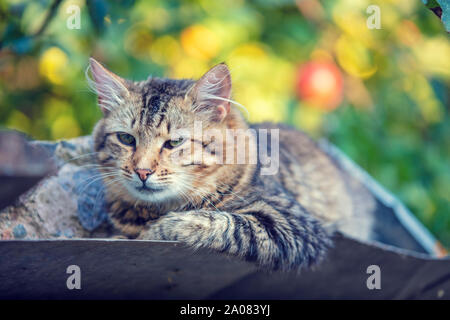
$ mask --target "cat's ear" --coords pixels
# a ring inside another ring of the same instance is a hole
[[[93,58],[90,58],[90,68],[92,76],[91,80],[88,76],[88,81],[92,89],[97,93],[98,99],[98,103],[103,113],[105,114],[112,110],[116,107],[123,103],[129,94],[128,90],[125,85],[125,80],[108,70]]]
[[[226,64],[222,63],[214,67],[207,72],[199,79],[188,93],[192,97],[194,110],[200,112],[209,112],[215,121],[222,121],[230,111],[231,83],[231,78],[229,70]]]

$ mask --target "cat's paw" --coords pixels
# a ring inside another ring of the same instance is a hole
[[[204,240],[212,228],[211,227],[217,218],[212,216],[211,212],[201,211],[190,211],[186,212],[172,212],[149,224],[141,233],[137,239],[156,240],[161,240],[180,241],[190,245],[194,245]]]

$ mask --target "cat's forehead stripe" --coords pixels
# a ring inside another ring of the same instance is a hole
[[[166,118],[167,110],[169,107],[169,102],[176,97],[183,97],[186,93],[188,88],[192,85],[193,81],[191,80],[172,80],[155,78],[151,78],[142,86],[141,103],[141,109],[139,113],[139,126],[154,126],[155,128],[159,128]]]

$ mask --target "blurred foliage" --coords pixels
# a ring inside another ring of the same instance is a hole
[[[442,21],[448,33],[449,31],[450,33],[450,2],[447,0],[422,0],[425,5],[439,17]]]
[[[450,132],[449,119],[450,43],[443,24],[420,0],[338,0],[334,1],[300,0],[161,1],[105,0],[28,1],[7,0],[0,2],[0,124],[23,131],[37,139],[62,139],[89,133],[101,114],[96,106],[96,97],[86,88],[85,73],[89,56],[93,56],[120,75],[135,80],[145,79],[148,75],[173,77],[196,78],[214,64],[224,61],[230,66],[234,82],[234,98],[248,108],[251,121],[283,121],[299,127],[316,137],[327,137],[386,187],[394,192],[446,246],[450,248]],[[379,5],[382,29],[369,29],[366,24],[370,14],[366,11],[369,5]],[[67,22],[73,14],[72,5],[80,7],[80,29],[68,29]]]

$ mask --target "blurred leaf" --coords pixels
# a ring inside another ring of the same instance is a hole
[[[9,13],[15,17],[20,19],[22,16],[27,6],[27,4],[25,3],[20,3],[16,4],[10,5],[8,9]]]
[[[23,36],[23,33],[20,28],[19,25],[13,22],[10,22],[6,27],[0,40],[0,48],[3,47],[9,46],[14,40],[19,38]]]
[[[15,40],[11,43],[11,47],[13,50],[14,51],[19,54],[24,54],[31,50],[33,43],[33,39],[30,37],[25,37]]]
[[[448,32],[450,32],[450,1],[448,0],[435,0],[439,3],[442,10],[441,20],[442,20],[447,31]]]
[[[422,1],[426,6],[428,8],[435,13],[435,15],[439,17],[444,25],[447,32],[450,32],[450,1],[448,0],[422,0]]]
[[[432,8],[439,7],[439,5],[436,0],[422,0],[422,1],[428,8]]]
[[[136,0],[118,0],[113,2],[112,5],[117,5],[121,7],[121,9],[128,9],[134,6],[136,2]]]
[[[103,0],[87,0],[86,3],[91,20],[97,32],[103,32],[105,27],[105,19],[107,15],[108,9],[107,3]]]

